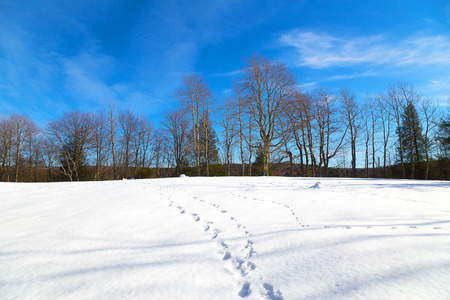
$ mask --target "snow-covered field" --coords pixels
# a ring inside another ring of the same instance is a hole
[[[182,178],[104,182],[29,184],[0,183],[0,299],[241,299],[414,299],[450,299],[450,183],[434,181],[331,179],[265,177],[259,178]]]

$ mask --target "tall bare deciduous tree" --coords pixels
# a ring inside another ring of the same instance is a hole
[[[162,123],[164,131],[169,138],[169,147],[171,155],[175,163],[176,171],[176,176],[181,175],[183,165],[186,155],[188,143],[188,120],[185,114],[179,110],[175,110],[168,112],[164,113],[164,119]]]
[[[356,177],[356,151],[357,141],[360,133],[360,129],[361,125],[360,118],[361,109],[359,108],[355,98],[355,94],[349,90],[345,88],[340,88],[339,93],[339,100],[342,104],[344,121],[348,129],[349,134],[348,138],[351,146],[351,155],[352,177]]]
[[[301,121],[300,113],[302,113],[301,108],[301,104],[302,95],[300,91],[296,91],[291,99],[290,106],[288,110],[289,122],[291,126],[292,134],[295,145],[299,151],[300,167],[300,175],[305,177],[305,171],[303,147],[305,142],[302,138],[303,137],[301,133],[303,129],[304,125]]]
[[[305,155],[308,156],[309,151],[310,163],[306,160],[307,166],[307,174],[309,174],[313,177],[315,177],[317,168],[316,157],[314,153],[314,136],[313,134],[315,125],[313,122],[314,116],[313,103],[313,97],[308,94],[302,96],[301,107],[302,109],[300,114],[301,122],[304,126],[302,129],[302,135],[304,140],[305,151]],[[311,169],[311,172],[308,170]]]
[[[437,131],[435,130],[439,124],[439,119],[438,106],[428,97],[423,100],[421,105],[422,111],[424,118],[424,125],[423,140],[426,163],[425,180],[427,180],[429,175],[430,157],[430,153],[433,146],[432,142],[436,139],[436,135]]]
[[[237,106],[235,102],[230,98],[226,98],[221,108],[222,115],[221,116],[220,126],[222,127],[222,134],[224,138],[223,141],[225,153],[225,158],[226,172],[227,176],[231,176],[232,152],[232,148],[235,142],[235,138],[239,133],[237,130],[237,123],[236,116],[238,115],[235,110]]]
[[[66,113],[58,119],[49,123],[46,128],[47,137],[53,146],[54,151],[58,153],[57,157],[64,174],[72,181],[80,181],[80,170],[86,162],[87,156],[92,144],[92,133],[94,128],[91,114],[78,111],[73,111]]]
[[[322,176],[328,176],[328,169],[330,160],[337,155],[343,144],[348,127],[341,122],[338,117],[338,110],[336,106],[336,99],[329,89],[320,88],[315,91],[316,97],[315,108],[316,106],[315,116],[319,138],[319,167],[323,166]]]
[[[372,130],[370,114],[369,103],[368,104],[369,100],[368,98],[364,104],[364,105],[361,113],[363,126],[365,150],[365,170],[364,174],[365,178],[369,178],[369,162],[370,146],[370,142],[372,138]]]
[[[12,151],[13,139],[13,123],[10,116],[4,115],[0,115],[0,145],[1,149],[0,150],[1,166],[2,180],[10,182],[10,172]]]
[[[37,168],[40,163],[40,159],[42,148],[43,139],[44,139],[40,128],[32,121],[31,128],[30,126],[30,131],[25,142],[25,147],[27,151],[28,158],[29,174],[29,181],[37,182]]]
[[[376,94],[376,104],[378,107],[377,111],[380,118],[379,117],[380,122],[383,141],[382,143],[383,151],[383,177],[386,178],[387,176],[387,163],[389,139],[391,134],[391,128],[392,118],[389,112],[389,105],[387,105],[386,98],[381,94]]]
[[[293,74],[282,63],[269,61],[261,56],[252,56],[247,59],[247,63],[242,73],[242,78],[240,82],[243,91],[247,102],[247,106],[251,117],[255,122],[259,131],[258,142],[263,160],[263,169],[264,175],[268,176],[269,172],[270,154],[284,145],[286,139],[288,135],[288,126],[285,112],[287,108],[289,99],[292,97],[295,90],[295,80]]]
[[[367,107],[369,111],[370,119],[371,136],[372,154],[372,177],[376,176],[375,175],[376,153],[376,139],[375,141],[376,133],[377,128],[378,130],[377,121],[380,118],[377,114],[377,101],[372,97],[368,97],[367,102]]]
[[[145,167],[148,159],[148,152],[151,145],[151,141],[153,134],[154,127],[152,123],[147,116],[140,115],[138,119],[137,130],[136,134],[132,137],[133,141],[133,146],[135,153],[135,167],[138,168]]]
[[[138,121],[137,117],[129,110],[127,110],[119,114],[118,123],[119,128],[121,133],[121,140],[120,140],[122,148],[121,154],[122,158],[123,172],[123,176],[126,178],[131,176],[129,168],[130,164],[130,159],[132,156],[132,141],[137,129]]]
[[[241,176],[245,176],[245,150],[244,146],[246,141],[245,129],[246,125],[245,119],[246,121],[246,115],[245,100],[242,96],[239,86],[235,83],[233,84],[234,92],[235,113],[236,121],[236,127],[238,139],[241,164]]]
[[[108,107],[108,120],[109,138],[112,155],[113,163],[113,180],[117,180],[117,157],[116,152],[117,132],[116,134],[117,128],[117,118],[116,108],[115,104],[109,103],[105,105]]]
[[[13,151],[15,151],[15,181],[18,182],[19,178],[19,173],[20,159],[22,152],[22,148],[26,140],[37,130],[36,126],[32,120],[26,115],[12,114],[11,116],[13,139]]]
[[[175,93],[175,98],[182,104],[182,108],[185,113],[189,114],[192,124],[192,128],[193,148],[196,161],[197,176],[200,176],[200,157],[201,153],[200,136],[200,128],[202,125],[208,134],[210,124],[208,121],[210,117],[212,98],[213,96],[207,84],[200,74],[191,74],[182,77],[182,83],[179,89]],[[207,175],[209,175],[208,143],[206,141],[206,151]]]
[[[403,83],[399,83],[395,84],[391,84],[388,89],[386,93],[382,95],[385,106],[387,109],[386,111],[388,112],[394,121],[398,129],[401,127],[402,119],[402,113],[406,105],[403,98],[401,96],[397,85],[403,85]],[[402,171],[402,178],[406,178],[406,175],[404,159],[404,148],[403,144],[400,130],[397,131],[398,153]]]
[[[103,180],[103,167],[105,163],[107,156],[108,151],[107,150],[109,138],[108,122],[108,118],[105,112],[101,111],[92,115],[93,127],[93,146],[95,154],[95,159],[96,163],[95,170],[95,180]]]

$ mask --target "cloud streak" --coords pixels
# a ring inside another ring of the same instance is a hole
[[[352,38],[341,38],[322,33],[295,30],[281,35],[279,39],[280,46],[292,48],[296,51],[293,55],[293,63],[298,66],[304,66],[317,69],[321,69],[331,67],[345,67],[363,64],[376,65],[435,65],[450,64],[450,39],[443,35],[412,37],[396,42],[392,42],[382,35]]]

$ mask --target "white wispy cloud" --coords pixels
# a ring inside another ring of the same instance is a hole
[[[309,90],[318,85],[318,82],[316,81],[312,82],[310,82],[299,84],[298,87],[299,88],[302,90],[306,90],[305,91]]]
[[[342,80],[358,78],[365,77],[373,76],[377,76],[378,74],[375,72],[371,70],[364,72],[357,72],[350,74],[348,74],[336,75],[325,78],[324,81]]]
[[[66,78],[66,89],[76,96],[87,99],[91,101],[101,103],[107,101],[115,102],[117,99],[116,94],[110,85],[108,85],[104,78],[101,78],[100,74],[109,73],[105,70],[111,69],[114,62],[112,58],[105,55],[96,55],[84,53],[75,57],[63,59]]]
[[[286,47],[292,47],[295,51],[293,63],[298,66],[305,66],[318,69],[336,66],[342,67],[363,64],[380,65],[384,64],[393,65],[413,65],[450,64],[450,38],[442,35],[432,36],[414,36],[398,41],[392,41],[382,35],[371,36],[352,38],[344,38],[332,36],[328,34],[309,31],[303,31],[295,30],[281,35],[279,39],[281,46]]]

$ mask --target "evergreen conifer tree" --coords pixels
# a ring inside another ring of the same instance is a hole
[[[446,119],[443,119],[439,126],[439,129],[440,133],[438,137],[438,140],[442,148],[442,158],[450,158],[450,114],[449,114]]]
[[[409,102],[406,106],[402,114],[402,122],[401,126],[398,130],[400,131],[401,141],[403,147],[404,155],[405,159],[410,162],[411,172],[411,178],[414,178],[414,171],[415,163],[419,161],[423,160],[424,154],[424,140],[422,134],[422,128],[417,110],[412,102]]]

